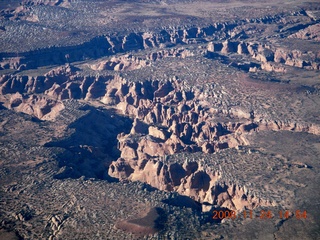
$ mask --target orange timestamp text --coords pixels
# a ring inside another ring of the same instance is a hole
[[[305,209],[304,211],[298,210],[294,211],[284,210],[286,211],[281,210],[275,213],[270,210],[262,210],[259,212],[253,212],[253,210],[248,210],[238,213],[236,211],[230,210],[214,210],[213,213],[213,217],[211,217],[215,220],[221,220],[227,218],[232,219],[234,220],[238,218],[249,219],[273,219],[271,218],[287,219],[291,217],[295,217],[297,219],[307,219],[307,212]]]

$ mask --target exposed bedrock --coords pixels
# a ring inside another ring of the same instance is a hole
[[[202,101],[207,100],[203,93],[193,88],[186,88],[181,80],[174,78],[166,80],[129,81],[117,75],[91,76],[83,76],[78,74],[76,68],[68,64],[54,69],[42,76],[36,76],[4,75],[0,77],[0,91],[2,95],[4,106],[22,111],[26,109],[20,104],[30,104],[42,108],[47,108],[40,114],[36,114],[29,111],[27,113],[41,118],[50,112],[52,107],[56,105],[63,106],[62,100],[70,99],[97,100],[110,107],[118,110],[121,114],[129,116],[133,119],[137,119],[149,126],[154,126],[146,132],[163,141],[168,141],[176,136],[185,144],[195,143],[200,147],[200,143],[212,142],[231,133],[242,133],[253,129],[305,131],[316,134],[320,132],[316,125],[299,122],[286,122],[279,120],[261,118],[257,115],[254,123],[259,125],[250,129],[250,114],[244,109],[231,109],[231,113],[244,121],[231,123],[219,123],[214,119],[215,115],[224,111],[219,104],[221,101],[211,104],[210,107],[202,105]],[[219,99],[219,94],[212,90],[213,97]],[[138,133],[133,126],[132,134]]]
[[[68,171],[75,166],[77,161],[81,163],[83,167],[73,174],[80,177],[89,160],[83,160],[81,156],[76,158],[74,154],[80,151],[90,160],[89,152],[95,152],[104,162],[96,175],[102,178],[106,178],[102,171],[108,171],[109,176],[123,180],[142,181],[162,190],[173,191],[191,197],[197,201],[234,209],[253,208],[257,206],[267,206],[271,204],[268,200],[250,194],[243,185],[221,181],[221,172],[218,167],[214,168],[208,168],[196,162],[190,161],[183,163],[165,161],[168,157],[183,152],[192,153],[196,152],[211,153],[227,148],[234,148],[249,144],[246,135],[252,131],[267,130],[283,130],[300,131],[320,134],[319,126],[297,122],[292,123],[267,119],[259,119],[258,115],[253,123],[249,112],[233,110],[232,114],[239,121],[229,122],[217,121],[215,117],[219,106],[212,105],[202,105],[203,93],[192,88],[186,88],[180,80],[175,78],[164,81],[157,80],[135,81],[129,81],[117,75],[101,76],[82,76],[77,74],[76,70],[70,64],[53,70],[42,76],[34,77],[5,75],[0,78],[0,89],[5,107],[24,112],[42,119],[54,119],[58,117],[64,112],[65,100],[72,99],[78,99],[86,101],[97,101],[121,115],[129,116],[133,122],[121,123],[116,129],[111,131],[113,120],[107,116],[102,117],[104,123],[109,125],[106,129],[113,134],[100,132],[97,136],[107,143],[117,144],[118,154],[112,155],[109,150],[103,150],[101,155],[94,147],[93,143],[81,142],[74,144],[73,138],[68,142],[70,154],[68,158],[76,160],[69,163],[61,173],[61,177],[68,175]],[[85,123],[80,120],[82,130],[100,115],[90,115]],[[91,129],[100,129],[97,125]],[[113,139],[104,139],[110,135]],[[74,139],[86,139],[82,136]],[[60,146],[64,143],[51,145]],[[99,148],[103,149],[100,143]]]
[[[202,211],[210,211],[213,205],[235,210],[252,209],[259,206],[271,206],[272,204],[269,199],[263,199],[248,191],[247,187],[233,183],[227,183],[221,180],[221,172],[217,169],[213,170],[210,168],[201,166],[200,162],[190,161],[187,160],[183,163],[173,162],[167,161],[167,157],[146,160],[148,159],[135,161],[134,165],[129,161],[120,160],[112,163],[109,169],[109,175],[122,179],[128,179],[132,181],[140,181],[145,182],[156,188],[167,191],[174,191],[186,196],[191,197],[193,200],[204,203]]]
[[[60,6],[64,6],[72,1],[70,0],[24,0],[23,3],[23,4],[28,5],[43,5]]]
[[[231,27],[227,24],[223,23],[218,23],[207,27],[199,28],[201,27],[182,30],[163,30],[159,32],[148,32],[132,33],[122,36],[103,36],[95,37],[90,41],[77,46],[63,47],[51,47],[28,52],[19,53],[17,57],[17,53],[1,53],[0,56],[0,69],[24,69],[35,68],[40,66],[70,62],[79,61],[90,58],[92,59],[114,54],[135,50],[152,48],[157,47],[164,47],[168,44],[172,46],[178,44],[188,44],[193,42],[193,39],[202,39],[207,36],[212,36],[215,31],[226,31]],[[153,58],[158,56],[150,56]]]
[[[316,23],[318,24],[311,25],[298,31],[298,32],[292,34],[287,38],[297,38],[307,40],[311,40],[319,42],[320,40],[320,23]]]
[[[320,64],[319,62],[320,52],[303,51],[296,49],[289,49],[277,47],[270,44],[263,44],[254,42],[232,41],[227,40],[223,42],[209,42],[207,46],[208,57],[217,57],[213,53],[219,52],[223,54],[236,53],[250,56],[261,64],[261,69],[268,71],[281,72],[287,72],[285,65],[299,68],[303,68],[311,70],[320,70]],[[250,67],[249,71],[254,71]]]
[[[120,71],[140,69],[150,65],[154,62],[161,59],[169,57],[180,58],[185,58],[189,56],[193,56],[192,52],[183,48],[173,48],[169,49],[165,49],[153,52],[148,54],[144,57],[136,57],[130,54],[127,54],[116,57],[112,57],[111,59],[105,60],[100,61],[94,64],[87,64],[93,70],[105,70]]]
[[[118,53],[122,53],[134,50],[139,50],[157,47],[162,48],[166,46],[173,46],[180,44],[206,43],[211,41],[224,40],[230,40],[227,42],[215,44],[215,51],[222,51],[222,53],[232,52],[247,53],[246,45],[242,44],[234,44],[232,39],[242,39],[247,38],[245,31],[242,29],[245,24],[258,23],[266,24],[280,22],[282,14],[258,19],[249,19],[226,22],[221,22],[206,26],[188,27],[186,26],[181,29],[166,29],[143,32],[133,32],[120,35],[109,35],[97,36],[87,42],[73,46],[51,46],[47,48],[27,51],[25,52],[4,52],[0,53],[0,69],[13,69],[22,70],[42,66],[56,64],[63,64],[69,62],[82,61],[88,59],[93,59]],[[68,1],[26,1],[26,5],[46,4],[57,5],[68,7]],[[299,61],[291,63],[288,59],[288,64],[296,66],[305,65],[313,69],[319,69],[319,65],[308,60],[304,62]],[[20,6],[16,11],[17,19],[24,18],[18,14],[23,10],[24,6]],[[304,15],[303,11],[293,14],[300,15]]]

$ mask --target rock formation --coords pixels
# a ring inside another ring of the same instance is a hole
[[[227,41],[222,43],[208,43],[207,50],[209,54],[215,52],[220,52],[224,54],[236,53],[250,56],[261,64],[261,69],[267,71],[282,72],[286,72],[286,67],[282,65],[286,65],[299,68],[304,68],[310,70],[320,70],[320,65],[318,61],[317,52],[307,51],[301,51],[296,49],[292,50],[284,48],[277,48],[272,46],[249,42],[250,43],[240,42],[231,42]]]
[[[26,0],[20,2],[11,0],[0,3],[0,140],[0,237],[10,231],[20,239],[79,239],[83,238],[120,239],[146,238],[155,239],[228,239],[241,238],[252,239],[319,238],[319,209],[313,207],[319,204],[318,186],[319,174],[319,138],[320,134],[319,107],[319,8],[315,2],[252,4],[247,1],[232,2],[214,1],[147,0],[127,1]],[[286,216],[265,221],[253,221],[241,218],[247,211],[258,214],[267,209],[274,213],[290,211]],[[219,219],[212,219],[213,210],[237,215],[237,219],[231,219],[225,214]],[[297,209],[308,211],[308,219],[297,220]]]

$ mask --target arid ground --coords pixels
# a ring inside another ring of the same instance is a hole
[[[0,239],[51,239],[234,239],[320,239],[320,1],[274,1],[246,0],[239,1],[165,0],[10,0],[0,2]]]

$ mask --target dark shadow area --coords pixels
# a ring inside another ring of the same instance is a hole
[[[44,121],[36,117],[33,117],[32,115],[31,120],[33,122],[40,122],[38,123],[43,122],[44,122]]]
[[[319,93],[319,89],[316,88],[312,86],[302,85],[299,87],[297,87],[296,92],[299,93],[313,94],[317,94]]]
[[[231,62],[229,58],[223,55],[219,54],[215,52],[210,52],[208,51],[206,55],[205,53],[205,57],[209,59],[218,60],[222,62],[220,63],[226,64],[230,64]]]
[[[280,83],[282,81],[277,79],[272,78],[271,77],[270,82]]]
[[[251,122],[253,123],[244,126],[244,130],[249,132],[250,131],[257,128],[259,125],[256,125],[258,124]]]
[[[8,109],[2,105],[5,103],[1,102],[0,103],[0,110],[3,110]]]
[[[157,188],[153,187],[150,185],[144,182],[142,182],[143,186],[142,184],[141,190],[145,190],[149,192],[154,192],[152,191],[159,190]]]
[[[228,129],[223,126],[222,125],[221,123],[217,123],[217,132],[222,134],[217,134],[220,136],[225,135],[233,133],[232,132],[228,130]]]
[[[191,208],[192,210],[201,212],[201,204],[195,201],[189,197],[181,195],[179,195],[175,193],[172,194],[174,195],[164,201],[163,199],[163,203],[165,203],[169,205],[178,207],[183,208]]]
[[[259,69],[261,66],[262,65],[257,63],[251,62],[242,63],[240,62],[233,62],[229,64],[231,65],[230,66],[237,68],[240,70],[244,71],[245,72],[249,72],[250,68],[255,68]]]
[[[160,230],[164,229],[166,222],[167,224],[168,217],[164,209],[160,208],[161,207],[156,207],[155,209],[158,215],[158,217],[154,222],[154,228],[158,230]]]
[[[96,59],[104,56],[113,55],[114,53],[111,49],[110,51],[111,46],[107,39],[103,36],[95,37],[89,41],[75,46],[71,46],[59,47],[56,46],[19,53],[19,56],[26,58],[20,64],[28,64],[27,67],[29,69],[33,69],[44,66],[58,64],[58,65],[80,61],[87,59]],[[2,52],[0,55],[0,59],[11,57],[16,57],[17,53],[11,52]],[[123,52],[122,50],[118,52]]]
[[[271,75],[270,76],[270,72],[268,75],[268,72],[260,72],[259,74],[255,73],[248,73],[250,74],[250,78],[256,81],[267,83],[274,83],[285,84],[289,84],[290,82],[290,80],[282,80],[278,79]]]
[[[209,203],[204,202],[202,204],[196,201],[195,201],[189,197],[177,194],[178,193],[172,193],[172,194],[168,199],[161,201],[171,206],[182,208],[188,208],[192,210],[193,214],[195,214],[199,220],[201,225],[203,225],[209,223],[213,224],[217,224],[221,223],[222,219],[226,217],[226,215],[228,215],[227,217],[230,217],[231,212],[228,208],[220,207],[216,205],[215,206]],[[208,211],[203,211],[202,207],[205,206],[210,209],[212,210]],[[168,214],[172,214],[173,209]],[[219,211],[221,211],[220,215],[219,216]]]
[[[45,144],[45,147],[55,147],[62,148],[63,152],[56,157],[59,164],[60,169],[55,176],[56,179],[74,178],[78,178],[82,176],[86,178],[93,178],[111,181],[117,181],[116,179],[112,178],[107,174],[110,163],[120,157],[120,152],[117,148],[117,135],[123,132],[127,134],[130,130],[132,125],[132,120],[126,117],[120,116],[111,111],[96,109],[94,107],[86,106],[81,110],[87,110],[88,113],[71,124],[67,127],[74,132],[67,138],[60,140],[50,142]]]

